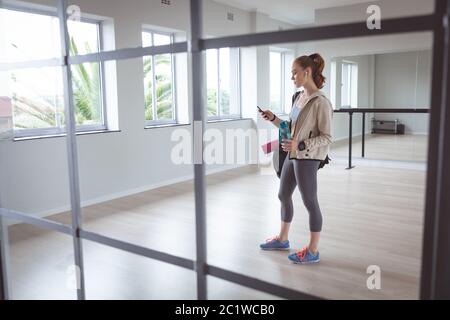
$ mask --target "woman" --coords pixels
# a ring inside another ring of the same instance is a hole
[[[298,252],[291,254],[288,258],[296,264],[306,264],[320,262],[320,256],[318,247],[322,223],[322,216],[317,197],[317,173],[321,161],[325,160],[329,151],[329,147],[332,141],[331,128],[333,114],[332,105],[321,90],[326,79],[322,74],[324,66],[324,60],[318,53],[308,56],[301,56],[294,60],[292,67],[292,79],[297,89],[303,87],[304,91],[295,94],[289,121],[293,139],[283,141],[281,146],[284,151],[288,152],[281,171],[279,192],[278,196],[281,202],[281,227],[279,235],[267,240],[266,243],[259,245],[264,250],[289,250],[288,234],[293,215],[292,193],[298,185],[305,206],[309,214],[310,238],[309,244]],[[278,128],[282,120],[269,110],[262,111],[263,118],[271,122]]]

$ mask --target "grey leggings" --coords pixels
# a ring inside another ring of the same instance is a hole
[[[281,221],[291,223],[293,216],[293,208],[292,195],[297,185],[298,185],[305,206],[309,214],[309,223],[311,232],[320,232],[322,227],[322,216],[317,197],[317,173],[320,162],[320,160],[290,160],[288,155],[284,162],[280,179],[280,187],[278,196],[281,202]]]

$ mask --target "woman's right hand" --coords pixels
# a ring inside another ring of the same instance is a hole
[[[262,111],[262,112],[260,111],[261,114],[264,119],[269,121],[273,119],[274,119],[274,114],[269,110],[265,110],[267,111]]]

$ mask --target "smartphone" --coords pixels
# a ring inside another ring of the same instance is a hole
[[[263,112],[263,111],[258,105],[257,107],[262,114]]]

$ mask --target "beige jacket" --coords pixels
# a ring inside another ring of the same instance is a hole
[[[292,123],[292,119],[288,119],[291,129],[291,136],[299,142],[304,140],[306,147],[303,151],[298,150],[298,146],[295,150],[289,152],[290,159],[294,158],[301,159],[309,159],[324,160],[329,152],[329,148],[332,141],[332,127],[333,111],[331,103],[326,97],[324,93],[319,90],[302,103],[303,107],[300,112],[295,123]],[[272,123],[278,128],[283,120],[277,117]],[[302,101],[302,94],[299,94],[294,105],[298,101]]]

